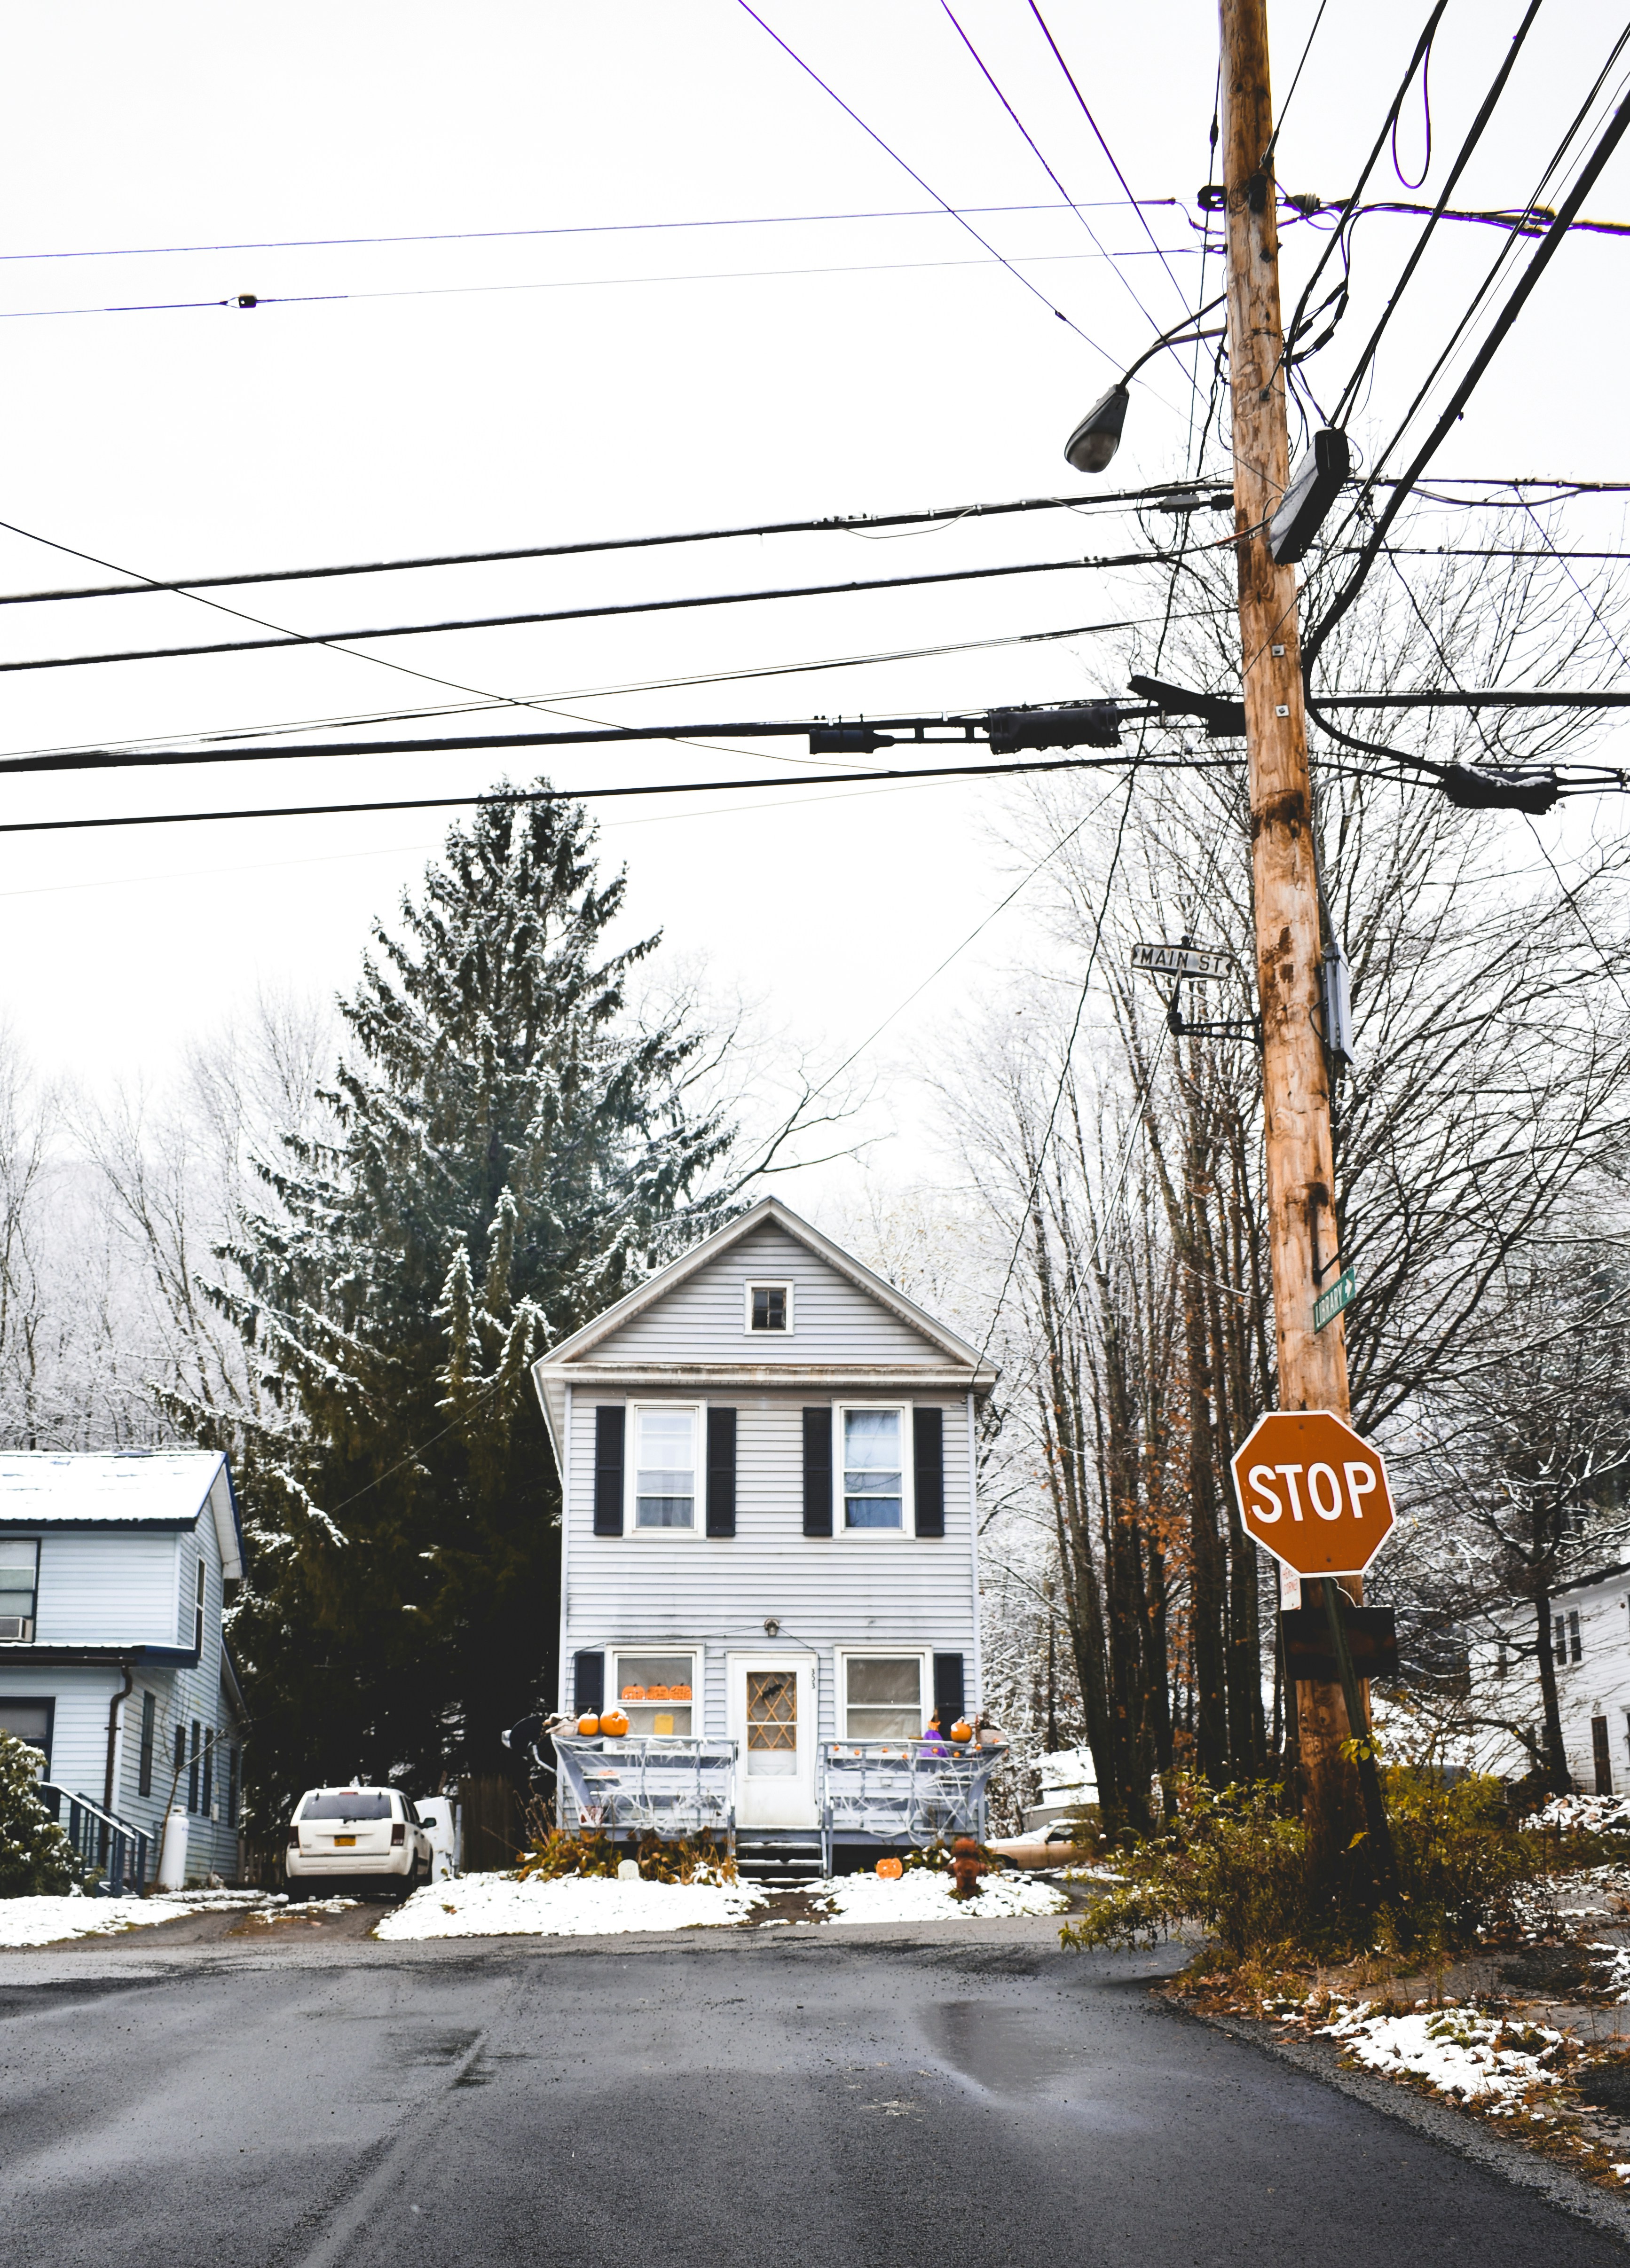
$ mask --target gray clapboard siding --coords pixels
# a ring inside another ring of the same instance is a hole
[[[940,1365],[948,1359],[944,1351],[781,1228],[769,1223],[730,1247],[595,1344],[586,1359],[607,1364],[644,1361],[812,1364],[823,1362]],[[790,1282],[794,1285],[793,1329],[790,1333],[747,1333],[743,1327],[744,1285],[759,1279]]]
[[[729,1652],[808,1651],[819,1657],[819,1736],[833,1738],[832,1648],[889,1645],[965,1653],[970,1705],[975,1703],[975,1616],[965,1398],[939,1395],[914,1397],[945,1415],[945,1536],[933,1541],[909,1536],[806,1538],[802,1533],[802,1406],[831,1396],[758,1391],[713,1392],[705,1399],[737,1409],[737,1534],[732,1539],[598,1538],[593,1535],[593,1448],[595,1405],[615,1395],[582,1387],[573,1394],[564,1615],[566,1664],[577,1650],[661,1641],[706,1647],[704,1731],[721,1734],[726,1730],[726,1655]],[[767,1616],[782,1625],[774,1642],[763,1631]]]

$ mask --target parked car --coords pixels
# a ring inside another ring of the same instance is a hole
[[[381,1786],[318,1787],[306,1792],[294,1808],[285,1853],[285,1879],[291,1901],[381,1886],[404,1899],[432,1874],[432,1846],[411,1800],[395,1790]]]

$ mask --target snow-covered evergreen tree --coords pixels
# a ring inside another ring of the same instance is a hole
[[[624,879],[598,880],[592,827],[579,806],[483,806],[403,904],[395,934],[380,924],[357,991],[339,1003],[349,1045],[331,1101],[338,1130],[331,1143],[291,1135],[262,1169],[269,1198],[220,1255],[230,1269],[210,1295],[244,1338],[265,1419],[177,1406],[195,1435],[232,1448],[252,1550],[252,1573],[232,1623],[254,1719],[250,1791],[265,1825],[299,1787],[324,1777],[407,1771],[424,1789],[449,1771],[496,1769],[498,1735],[551,1683],[557,1625],[558,1508],[557,1482],[527,1371],[529,1362],[720,1217],[712,1174],[731,1139],[717,1112],[693,1108],[687,1090],[701,1042],[675,1017],[642,1029],[624,1001],[627,976],[658,940],[607,953],[603,935],[623,907]]]
[[[0,1730],[0,1897],[67,1894],[81,1879],[82,1868],[63,1830],[51,1820],[36,1791],[37,1777],[46,1763],[41,1752],[14,1735]]]

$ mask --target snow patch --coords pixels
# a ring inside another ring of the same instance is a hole
[[[1055,1885],[1029,1876],[985,1874],[978,1895],[963,1901],[953,1896],[953,1879],[948,1873],[925,1868],[911,1868],[896,1880],[860,1874],[829,1878],[808,1886],[812,1900],[824,1901],[829,1910],[825,1918],[835,1924],[944,1921],[1055,1914],[1067,1910],[1069,1900]]]
[[[765,1896],[762,1890],[749,1884],[686,1885],[569,1875],[545,1881],[522,1881],[503,1874],[468,1874],[418,1889],[403,1905],[385,1915],[373,1933],[379,1940],[399,1940],[525,1934],[576,1936],[726,1926],[740,1924]]]
[[[1319,2034],[1338,2039],[1361,2064],[1389,2074],[1424,2077],[1438,2092],[1465,2101],[1477,2101],[1511,2116],[1531,2088],[1557,2085],[1564,2074],[1558,2067],[1567,2045],[1563,2033],[1545,2027],[1513,2024],[1466,2006],[1451,2006],[1398,2015],[1372,2015],[1368,2002],[1338,2006],[1333,2021],[1317,2028]]]
[[[1630,1829],[1630,1796],[1589,1796],[1569,1794],[1553,1797],[1543,1808],[1523,1819],[1523,1827],[1532,1831],[1549,1829],[1564,1832],[1597,1832],[1612,1829]]]
[[[195,1898],[181,1894],[151,1897],[101,1897],[70,1895],[0,1898],[0,1947],[35,1947],[90,1935],[122,1933],[133,1928],[158,1924],[210,1909],[219,1895],[204,1894]]]

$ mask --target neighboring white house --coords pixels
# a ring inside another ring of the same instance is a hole
[[[242,1580],[241,1537],[226,1459],[215,1452],[177,1451],[123,1454],[0,1454],[0,1727],[26,1738],[46,1753],[46,1781],[151,1838],[154,1850],[170,1800],[188,1813],[188,1877],[236,1876],[245,1712],[221,1628],[226,1587]]]
[[[635,1737],[727,1739],[737,1742],[736,1822],[744,1830],[815,1829],[821,1743],[918,1741],[936,1715],[944,1729],[980,1707],[975,1445],[975,1408],[996,1376],[980,1353],[771,1197],[698,1245],[537,1362],[534,1374],[563,1482],[561,1709],[576,1713],[621,1705]]]
[[[1619,1565],[1558,1589],[1553,1599],[1553,1659],[1556,1662],[1565,1756],[1576,1790],[1604,1794],[1630,1793],[1630,1565]]]

